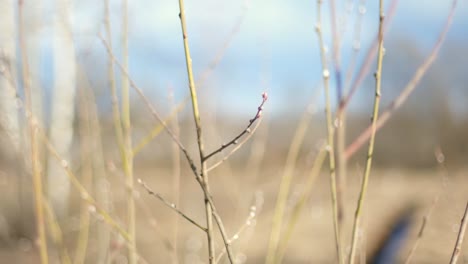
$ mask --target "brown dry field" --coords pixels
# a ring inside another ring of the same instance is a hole
[[[412,263],[448,263],[452,252],[461,218],[468,195],[468,184],[467,169],[454,169],[447,172],[436,169],[429,170],[375,169],[372,174],[366,204],[362,247],[371,250],[389,227],[391,220],[406,208],[416,206],[411,232],[401,251],[400,259],[404,259],[413,245],[423,217],[431,206],[435,197],[440,194]],[[263,263],[267,248],[273,210],[282,169],[278,163],[267,164],[256,176],[241,170],[242,166],[226,164],[216,169],[211,175],[213,197],[229,234],[236,232],[246,221],[251,206],[255,205],[257,209],[256,217],[232,245],[239,263]],[[178,216],[138,186],[137,198],[138,204],[138,252],[149,263],[172,263],[171,250],[175,225],[179,229],[177,248],[179,263],[206,263],[206,237],[201,231]],[[317,180],[290,241],[283,263],[336,263],[335,258],[328,174],[322,173]],[[10,180],[3,175],[1,185],[3,201],[2,206],[0,263],[40,263],[34,243],[21,236],[32,237],[33,218],[30,213],[26,220],[15,218],[15,199]],[[196,183],[185,168],[182,172],[179,208],[198,222],[203,223],[204,215],[201,193]],[[349,170],[345,200],[344,250],[349,251],[351,225],[359,187],[360,169]],[[140,168],[135,173],[153,189],[170,200],[175,199],[170,170]],[[112,181],[111,192],[115,204],[113,215],[124,219],[125,194],[121,181]],[[286,216],[288,217],[292,207],[302,190],[308,168],[296,169]],[[62,226],[66,243],[71,252],[76,243],[78,215],[75,211]],[[126,263],[124,247],[114,235],[112,251],[113,263]],[[95,252],[93,236],[92,228],[87,263],[92,263]],[[15,231],[15,222],[22,222],[31,225],[23,235]],[[459,263],[468,263],[468,246],[465,242]],[[218,252],[223,248],[218,236]],[[50,248],[52,258],[58,253]],[[92,223],[99,221],[94,216]]]

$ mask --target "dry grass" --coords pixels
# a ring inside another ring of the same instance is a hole
[[[363,223],[366,227],[365,240],[369,252],[389,227],[389,221],[407,207],[417,205],[417,210],[413,219],[412,231],[401,252],[400,256],[403,261],[415,240],[423,216],[431,204],[433,198],[440,192],[442,185],[446,185],[439,201],[434,210],[418,249],[413,259],[413,263],[445,263],[450,257],[463,211],[468,181],[465,168],[450,172],[448,178],[441,180],[440,175],[436,170],[420,170],[376,169],[374,178],[370,181],[368,201]],[[219,205],[219,210],[228,230],[237,230],[247,218],[250,205],[257,203],[258,215],[254,223],[244,231],[233,245],[237,258],[246,257],[246,263],[258,263],[264,260],[270,230],[280,169],[270,167],[263,169],[256,184],[246,184],[237,180],[241,178],[243,171],[233,170],[230,175],[222,171],[212,173],[213,183],[212,192]],[[335,255],[329,191],[329,182],[326,174],[322,174],[317,181],[311,196],[292,236],[283,263],[334,263]],[[137,200],[138,252],[150,263],[167,263],[171,261],[170,241],[174,212],[152,197],[147,195],[143,189],[139,189],[140,194]],[[16,196],[9,186],[13,178],[3,175],[1,189],[6,198],[2,200],[2,215],[8,223],[0,227],[1,234],[10,233],[10,237],[2,237],[0,256],[1,261],[14,261],[18,263],[36,263],[39,257],[31,241],[23,237],[31,238],[32,234],[21,234],[21,229],[16,226],[17,209],[11,206]],[[180,221],[179,246],[177,250],[180,261],[184,263],[197,263],[190,261],[206,260],[206,240],[203,232],[193,226]],[[186,171],[182,177],[180,208],[194,219],[203,222],[204,218],[202,195],[197,189],[197,184]],[[171,173],[170,169],[152,168],[144,168],[140,167],[134,172],[163,196],[170,197],[171,183],[168,178]],[[352,214],[358,191],[360,172],[350,170],[348,186],[349,190],[345,199],[345,208],[347,214]],[[123,218],[125,214],[126,195],[121,182],[115,180],[112,185],[116,214]],[[289,214],[305,179],[298,174],[298,179],[292,190],[292,195],[288,202],[286,213]],[[77,234],[76,227],[78,212],[77,207],[68,222],[63,228],[66,235],[72,237]],[[114,236],[112,251],[117,259],[123,259],[126,253],[125,249]],[[92,236],[86,263],[91,263],[95,252],[93,248],[94,241]],[[460,263],[468,260],[468,252],[462,249]],[[343,228],[344,233],[349,235],[351,226],[347,224]],[[216,247],[220,251],[223,246],[218,236]],[[74,242],[68,238],[67,246],[72,247]],[[57,253],[50,249],[52,258],[57,257]],[[349,249],[349,245],[344,244],[345,254]]]

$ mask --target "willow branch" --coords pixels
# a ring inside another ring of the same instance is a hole
[[[232,145],[236,145],[239,143],[239,139],[245,135],[246,134],[252,134],[251,128],[254,123],[259,119],[261,118],[262,114],[263,107],[268,98],[267,92],[263,92],[265,93],[262,93],[262,101],[260,105],[257,109],[257,112],[253,118],[249,120],[249,123],[245,129],[239,134],[226,144],[222,144],[222,146],[212,152],[204,157],[204,161],[206,161],[213,156],[219,153],[225,149]]]
[[[376,124],[376,131],[383,127],[392,116],[394,112],[400,108],[417,86],[424,75],[434,62],[444,41],[453,21],[454,14],[456,9],[457,0],[453,0],[451,8],[443,29],[440,34],[436,43],[431,52],[424,62],[420,65],[412,79],[408,83],[398,97],[396,98],[392,102],[381,115]],[[355,152],[361,148],[363,144],[368,141],[372,133],[372,126],[370,126],[365,130],[346,148],[345,155],[346,159],[349,159]]]

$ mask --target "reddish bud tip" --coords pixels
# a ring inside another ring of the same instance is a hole
[[[269,99],[268,98],[268,96],[267,92],[263,92],[262,94],[262,98],[265,100]]]

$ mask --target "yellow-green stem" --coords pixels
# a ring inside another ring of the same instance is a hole
[[[19,37],[20,47],[22,54],[22,64],[23,86],[25,95],[26,107],[26,112],[28,124],[30,141],[32,169],[32,176],[34,196],[34,202],[36,214],[36,226],[38,234],[39,243],[38,243],[41,262],[43,264],[47,264],[48,262],[47,240],[45,228],[45,223],[43,203],[44,203],[43,191],[41,175],[38,139],[37,138],[38,127],[37,120],[32,115],[32,101],[29,65],[27,53],[27,48],[24,37],[23,12],[23,3],[21,0],[18,7],[19,17]]]
[[[90,118],[88,102],[86,94],[88,93],[88,89],[83,88],[79,90],[79,119],[80,141],[80,155],[82,170],[81,168],[81,173],[83,184],[86,188],[90,188],[92,181],[93,174],[91,154],[91,147],[92,145],[90,141],[91,137],[90,126]],[[89,205],[85,200],[81,200],[80,211],[80,227],[74,260],[73,264],[81,264],[85,262],[87,248],[88,246],[90,222]]]
[[[187,72],[192,103],[193,113],[197,135],[197,140],[199,151],[199,156],[201,164],[201,179],[204,186],[205,206],[205,212],[207,224],[208,255],[210,264],[215,262],[215,252],[213,230],[213,222],[212,209],[209,202],[209,182],[206,167],[207,169],[204,153],[204,148],[202,136],[202,129],[198,104],[198,100],[196,90],[193,74],[192,63],[188,41],[188,36],[186,24],[184,2],[183,0],[179,0],[179,8],[180,12],[179,15],[181,23],[186,63]]]
[[[366,196],[370,173],[372,164],[373,154],[375,144],[376,124],[378,118],[381,94],[381,77],[384,52],[383,41],[383,23],[384,19],[383,0],[380,0],[379,5],[379,23],[378,42],[379,40],[378,48],[377,69],[375,75],[376,84],[375,85],[375,94],[372,121],[372,130],[367,155],[366,165],[362,182],[361,189],[355,214],[352,237],[350,257],[349,258],[349,264],[353,264],[355,257],[359,230],[364,202]]]
[[[271,264],[275,263],[278,251],[278,246],[280,242],[283,219],[290,187],[292,180],[296,161],[309,124],[308,115],[307,111],[305,111],[297,128],[289,149],[281,180],[280,186],[279,190],[273,218],[273,222],[265,264]]]
[[[130,264],[137,264],[136,243],[136,216],[134,196],[133,156],[130,109],[130,96],[128,76],[122,73],[121,77],[122,81],[121,93],[122,103],[122,122],[125,158],[123,161],[124,173],[126,177],[127,199],[127,217],[128,231],[130,238],[129,261]],[[122,65],[128,73],[128,0],[122,0]]]
[[[298,201],[294,207],[288,222],[284,236],[278,248],[277,255],[275,263],[282,263],[283,258],[286,253],[287,249],[288,243],[292,235],[294,229],[299,219],[299,217],[304,208],[306,202],[310,196],[314,183],[320,172],[322,168],[328,152],[325,151],[325,147],[322,147],[316,157],[308,178],[305,184],[304,190],[301,195]]]
[[[325,48],[321,26],[321,12],[322,0],[318,0],[317,11],[317,19],[316,30],[319,41],[322,69],[323,81],[325,93],[327,133],[327,140],[328,144],[327,148],[329,152],[330,183],[331,187],[331,193],[333,217],[333,222],[335,238],[335,245],[339,264],[343,263],[341,248],[341,238],[339,226],[339,210],[337,195],[337,189],[336,174],[334,150],[334,131],[330,98],[329,85],[330,71],[328,67]]]

